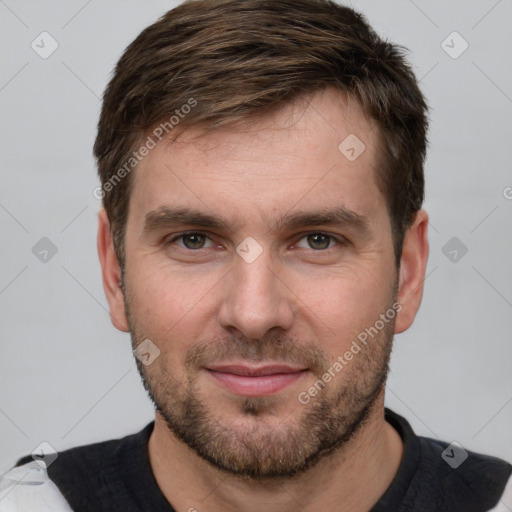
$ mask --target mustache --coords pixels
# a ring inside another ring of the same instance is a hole
[[[277,335],[270,335],[257,340],[241,337],[228,337],[194,343],[187,351],[185,359],[185,365],[189,371],[195,371],[202,367],[206,367],[212,364],[242,359],[251,362],[267,362],[298,365],[307,368],[320,378],[329,368],[329,357],[314,344],[306,344],[290,338]]]

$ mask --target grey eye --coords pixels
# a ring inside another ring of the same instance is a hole
[[[307,241],[310,247],[315,250],[320,250],[329,248],[331,243],[332,237],[328,235],[320,233],[315,233],[313,234],[307,235]]]
[[[189,234],[186,234],[179,237],[183,242],[184,246],[189,249],[199,249],[203,248],[206,239],[205,235],[197,233],[193,233]]]

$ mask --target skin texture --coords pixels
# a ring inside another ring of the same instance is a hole
[[[384,419],[384,386],[393,335],[409,328],[420,305],[428,253],[426,212],[420,210],[405,237],[399,273],[395,267],[389,214],[375,178],[379,152],[377,127],[363,115],[356,102],[331,88],[313,95],[308,102],[289,105],[272,115],[233,129],[202,135],[198,128],[185,131],[176,142],[157,145],[135,170],[126,234],[126,263],[123,288],[105,211],[99,215],[98,247],[113,325],[132,334],[133,347],[148,338],[161,352],[150,365],[137,364],[156,407],[155,428],[148,444],[154,475],[165,496],[177,510],[240,511],[265,510],[368,510],[378,500],[395,476],[403,450],[398,434]],[[241,364],[286,363],[305,370],[288,387],[268,396],[243,397],[221,386],[207,367],[220,363]],[[282,228],[277,222],[290,214],[333,210],[342,207],[365,219],[365,229],[353,222]],[[351,359],[306,405],[297,400],[349,350],[361,331],[385,323]],[[186,207],[225,218],[227,227],[205,228],[192,224],[171,226],[161,220],[164,207]],[[367,147],[355,161],[349,161],[337,148],[349,134],[355,134]],[[258,256],[250,263],[236,250],[247,237],[254,239],[249,252]],[[388,322],[376,322],[397,305],[400,310]],[[149,230],[144,228],[147,219],[153,219]],[[179,239],[184,232],[198,234]]]

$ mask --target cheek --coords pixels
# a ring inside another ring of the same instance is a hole
[[[158,344],[161,351],[176,354],[184,354],[187,348],[187,340],[200,338],[205,326],[208,315],[212,313],[212,297],[214,297],[215,284],[219,279],[214,276],[202,275],[186,275],[182,272],[171,271],[167,268],[160,268],[149,271],[141,264],[131,272],[127,272],[127,281],[131,322],[136,330],[138,337],[148,337]]]
[[[313,289],[309,286],[303,287],[297,295],[302,298],[303,307],[301,308],[302,314],[313,328],[313,333],[324,351],[336,356],[345,351],[354,339],[365,329],[375,324],[381,314],[385,313],[390,305],[391,298],[391,285],[389,281],[389,274],[382,273],[380,277],[372,273],[357,272],[357,273],[330,276],[323,280],[317,280]]]

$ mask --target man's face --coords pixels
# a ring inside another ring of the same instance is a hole
[[[368,416],[375,401],[382,396],[394,329],[394,316],[389,313],[396,298],[397,271],[395,267],[389,216],[375,177],[379,159],[376,127],[363,116],[357,104],[331,89],[315,95],[309,108],[287,107],[271,117],[231,131],[216,131],[193,140],[200,131],[187,130],[176,143],[158,145],[140,164],[134,175],[126,233],[125,304],[134,346],[149,338],[161,353],[149,366],[137,362],[149,393],[171,430],[205,459],[227,471],[257,478],[298,473],[313,464],[329,449],[347,442]],[[338,147],[352,133],[365,144],[365,150],[354,160],[361,147]],[[225,224],[203,223],[207,216],[223,220]],[[331,219],[317,219],[321,214],[334,214]],[[367,332],[367,344],[360,342],[362,333]],[[352,348],[353,358],[344,356]]]

